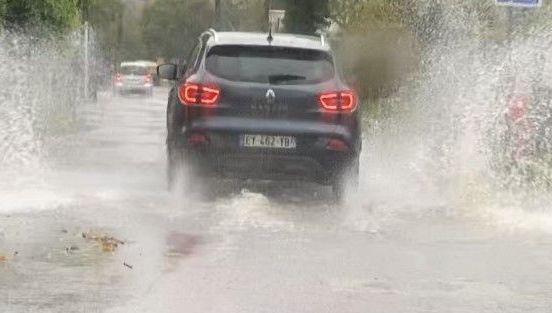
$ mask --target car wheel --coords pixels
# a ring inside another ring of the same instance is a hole
[[[187,156],[186,152],[181,149],[169,145],[167,149],[167,184],[170,192],[183,192],[186,196],[203,197],[204,178],[198,168],[194,163],[191,157]]]
[[[332,185],[332,189],[335,199],[339,202],[343,202],[348,195],[357,191],[359,183],[359,159],[355,158],[348,167],[339,174],[334,181]]]

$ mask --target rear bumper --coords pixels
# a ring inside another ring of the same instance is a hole
[[[201,175],[209,177],[217,177],[247,179],[276,180],[312,181],[321,184],[328,185],[332,184],[349,165],[352,164],[352,157],[345,155],[329,155],[321,156],[269,154],[234,153],[232,154],[210,153],[207,151],[197,151],[187,151],[187,161],[191,163],[190,165],[199,170]]]
[[[348,126],[316,121],[284,120],[279,120],[256,118],[222,117],[214,116],[213,117],[203,118],[193,120],[188,127],[183,127],[181,134],[185,135],[189,132],[198,131],[218,132],[222,133],[235,134],[253,133],[260,134],[314,136],[323,136],[340,138],[351,144],[356,150],[361,148],[356,146],[358,145],[358,131],[354,131],[354,125]]]
[[[298,180],[311,181],[326,185],[333,183],[348,166],[357,158],[360,151],[358,136],[344,127],[320,122],[282,121],[265,119],[225,118],[213,117],[213,118],[194,121],[189,128],[183,128],[178,140],[178,147],[186,153],[188,160],[206,176],[226,177],[231,178],[281,180]],[[286,135],[295,137],[298,146],[294,149],[254,148],[242,147],[240,137],[244,134]],[[344,151],[334,151],[327,148],[330,139],[340,139],[348,145],[348,149]],[[208,141],[202,144],[192,144],[188,142],[189,134],[200,133],[207,136]]]
[[[131,92],[149,92],[153,89],[153,85],[115,85],[114,87],[116,91],[120,93]]]

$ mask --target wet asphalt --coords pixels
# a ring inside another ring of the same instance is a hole
[[[0,185],[0,312],[125,312],[329,312],[552,312],[552,236],[548,231],[498,225],[478,208],[457,208],[405,186],[382,165],[372,163],[371,151],[364,152],[361,168],[361,192],[344,205],[332,203],[329,189],[315,185],[250,182],[239,187],[227,182],[212,182],[213,193],[207,199],[193,199],[181,193],[168,193],[165,180],[165,114],[167,89],[159,88],[152,98],[137,96],[115,97],[103,93],[97,103],[82,105],[78,112],[78,131],[59,140],[47,152],[41,167],[5,179]]]

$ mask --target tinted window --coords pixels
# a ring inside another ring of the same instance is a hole
[[[280,84],[307,84],[318,83],[332,79],[334,75],[334,67],[330,55],[322,51],[303,49],[272,47],[242,46],[218,46],[212,48],[208,54],[206,64],[207,70],[214,75],[226,79],[235,81]]]
[[[120,72],[124,75],[140,75],[140,76],[148,74],[148,70],[146,67],[140,66],[122,66]]]

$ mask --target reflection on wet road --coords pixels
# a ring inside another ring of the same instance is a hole
[[[164,153],[166,89],[159,89],[153,98],[128,97],[112,99],[104,95],[97,104],[86,105],[80,111],[81,131],[56,145],[42,169],[0,182],[0,257],[0,312],[369,312],[550,312],[552,308],[552,240],[548,233],[500,228],[474,214],[462,214],[432,197],[420,193],[373,164],[371,151],[363,156],[361,193],[342,208],[332,204],[327,189],[315,186],[249,183],[240,190],[229,189],[206,201],[193,200],[166,191]]]

